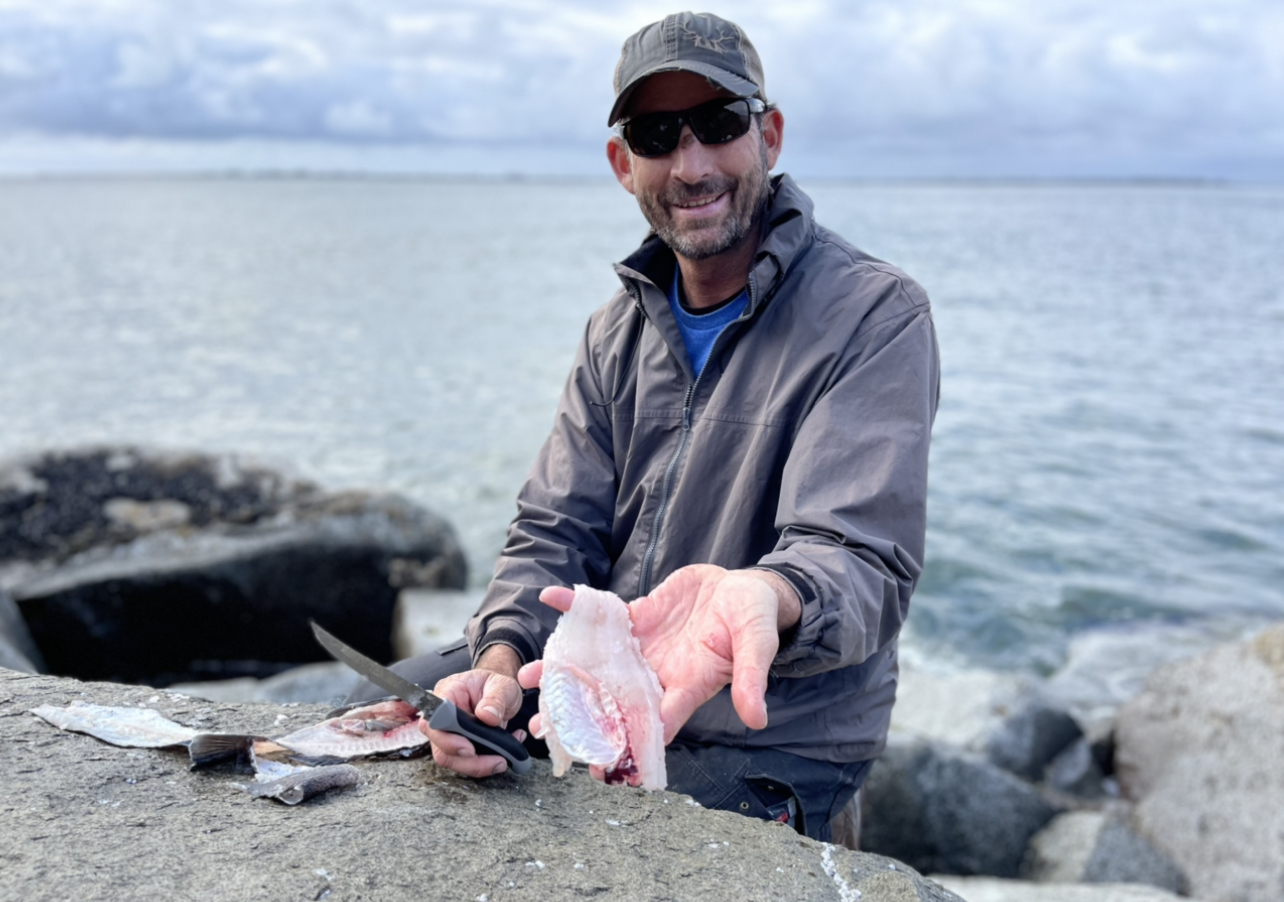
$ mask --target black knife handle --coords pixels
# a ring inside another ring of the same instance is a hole
[[[523,774],[530,770],[532,763],[529,755],[524,746],[512,735],[502,728],[489,726],[472,715],[458,709],[454,703],[444,700],[429,719],[429,726],[435,729],[464,736],[472,741],[475,749],[488,751],[502,756],[509,762],[510,768],[515,774]]]

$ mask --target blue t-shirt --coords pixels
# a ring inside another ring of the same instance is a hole
[[[679,300],[680,270],[675,267],[674,278],[669,293],[669,302],[679,328],[694,373],[698,376],[706,363],[715,340],[727,325],[739,318],[746,308],[748,301],[747,291],[743,291],[737,296],[711,312],[698,314],[685,310]]]

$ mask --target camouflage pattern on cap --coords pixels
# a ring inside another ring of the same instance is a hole
[[[688,71],[701,75],[738,97],[757,97],[766,102],[762,65],[756,50],[741,28],[713,14],[684,12],[670,15],[643,28],[625,41],[614,75],[615,100],[608,119],[608,126],[618,122],[633,91],[644,79],[656,73],[670,71]]]

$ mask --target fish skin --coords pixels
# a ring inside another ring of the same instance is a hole
[[[573,760],[604,767],[608,784],[622,782],[652,790],[663,789],[667,782],[662,724],[659,711],[663,690],[634,636],[627,606],[616,594],[578,585],[569,611],[563,614],[545,646],[540,699],[541,721],[556,776],[564,775]]]
[[[187,745],[199,732],[169,720],[151,709],[100,706],[76,700],[68,707],[43,705],[30,712],[61,729],[86,734],[113,745],[130,748],[163,748]]]
[[[418,728],[421,712],[398,698],[348,710],[343,715],[303,728],[271,742],[258,735],[208,734],[172,722],[153,709],[99,706],[78,701],[67,707],[41,706],[31,712],[60,729],[83,733],[120,747],[143,748],[188,747],[194,767],[253,754],[263,756],[285,752],[294,757],[329,763],[396,752],[404,754],[427,746],[428,739]]]
[[[256,783],[244,788],[255,798],[271,798],[287,805],[297,805],[327,791],[356,785],[360,780],[360,771],[352,765],[342,764],[323,767],[301,769],[264,783]]]

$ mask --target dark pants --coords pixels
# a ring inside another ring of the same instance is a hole
[[[678,738],[666,748],[667,789],[689,795],[706,808],[732,811],[757,818],[788,823],[799,832],[823,841],[830,840],[830,822],[858,790],[868,772],[871,761],[837,764],[815,760],[772,749],[754,749],[693,743]],[[391,669],[418,684],[430,688],[440,679],[471,668],[469,649],[462,639],[439,650],[394,664]],[[520,713],[508,723],[509,728],[527,730],[530,717],[538,710],[538,690],[528,690]],[[385,697],[387,692],[364,681],[349,696],[350,703]],[[544,743],[528,738],[527,747],[535,757],[548,757]]]

